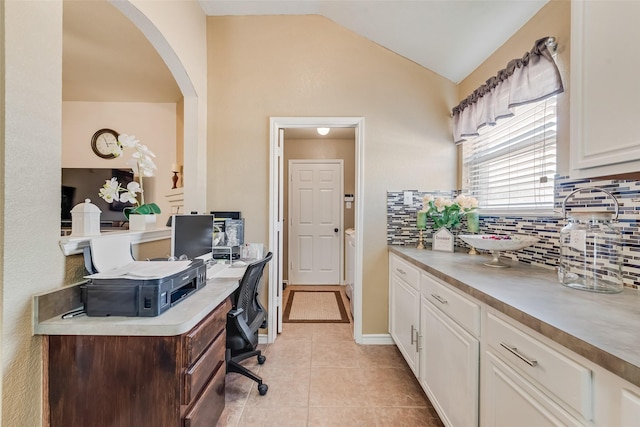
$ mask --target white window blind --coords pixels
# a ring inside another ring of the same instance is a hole
[[[484,126],[479,131],[479,136],[463,141],[463,182],[467,191],[478,199],[480,208],[484,210],[553,210],[554,185],[553,181],[556,170],[556,95],[542,101],[515,107],[514,116],[498,120],[496,126]]]

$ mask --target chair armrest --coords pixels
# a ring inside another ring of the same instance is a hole
[[[236,308],[238,309],[234,309],[230,310],[227,314],[227,317],[233,319],[237,318],[240,314],[244,312],[244,309],[240,308]]]

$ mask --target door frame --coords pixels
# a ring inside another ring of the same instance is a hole
[[[288,221],[288,230],[287,234],[288,238],[288,255],[289,265],[287,269],[287,276],[290,281],[291,275],[291,240],[292,242],[291,223],[289,221],[292,217],[291,212],[292,206],[290,202],[292,197],[291,172],[291,164],[328,164],[339,165],[340,169],[339,210],[338,227],[339,231],[338,266],[338,285],[344,284],[344,163],[343,159],[289,159],[288,164],[288,178],[289,182],[287,198],[289,202],[288,207],[288,211],[285,217]]]
[[[276,340],[278,331],[278,307],[282,308],[282,246],[278,239],[282,234],[282,197],[283,179],[281,166],[284,153],[284,147],[280,141],[280,133],[287,128],[337,127],[355,128],[355,177],[354,226],[356,230],[356,247],[354,273],[354,293],[353,297],[354,307],[353,319],[354,325],[354,338],[357,343],[362,343],[362,270],[363,236],[362,227],[364,223],[363,207],[364,183],[364,117],[270,117],[270,166],[269,189],[269,246],[274,258],[269,272],[268,319],[269,324],[267,342],[271,343]]]

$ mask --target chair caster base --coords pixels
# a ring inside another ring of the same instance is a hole
[[[263,355],[258,355],[257,358],[258,364],[262,365],[263,364],[265,363],[266,359],[267,358]]]
[[[268,388],[267,384],[259,384],[258,386],[258,390],[260,395],[264,395],[267,393],[268,389]]]

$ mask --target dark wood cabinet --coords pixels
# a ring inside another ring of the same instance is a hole
[[[225,367],[224,357],[226,336],[225,332],[226,316],[231,303],[227,299],[189,332],[176,336],[118,336],[56,335],[46,336],[44,341],[46,410],[48,424],[53,427],[85,426],[98,427],[129,427],[214,426],[224,407]]]

